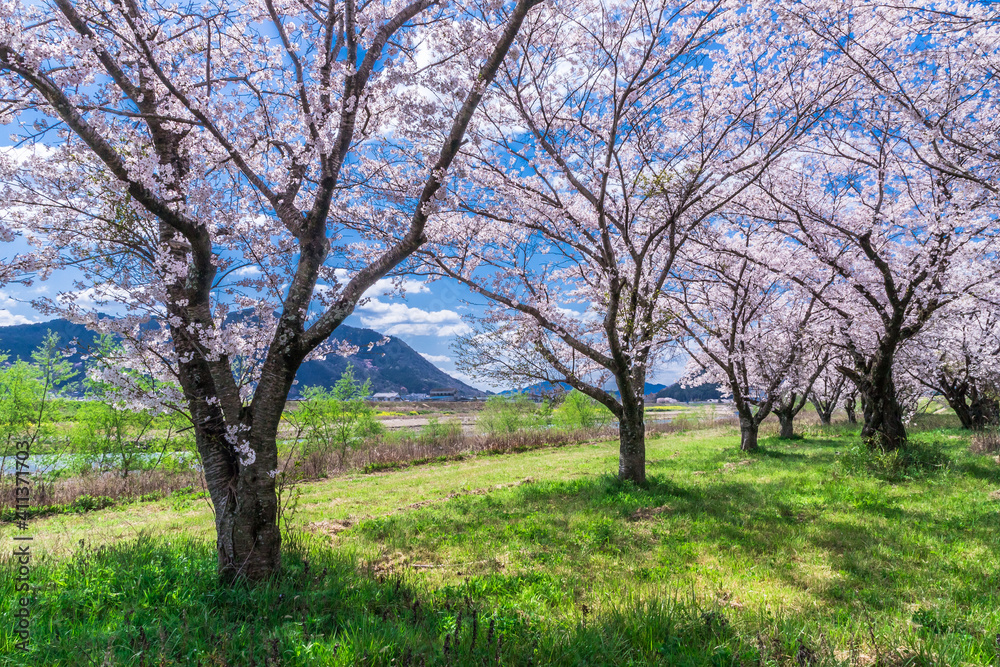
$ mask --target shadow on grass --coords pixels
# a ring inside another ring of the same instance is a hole
[[[430,553],[446,545],[475,552],[490,544],[526,554],[525,565],[547,566],[555,562],[571,572],[587,571],[596,556],[614,561],[624,570],[640,564],[647,578],[667,581],[681,570],[701,567],[701,556],[724,557],[734,571],[752,562],[769,575],[831,604],[861,603],[866,610],[895,613],[906,609],[916,596],[927,594],[936,581],[959,600],[997,600],[997,578],[986,563],[950,562],[948,543],[958,540],[991,554],[999,522],[993,517],[972,512],[958,520],[916,507],[908,508],[864,480],[841,479],[834,483],[824,477],[812,480],[807,492],[785,479],[746,481],[726,478],[735,468],[701,476],[696,483],[682,484],[662,475],[653,475],[643,489],[608,476],[570,481],[527,484],[511,491],[507,500],[467,496],[444,511],[424,511],[361,522],[358,533],[391,550],[423,545]],[[803,557],[833,575],[833,581],[814,582],[802,574]]]
[[[808,664],[833,664],[833,652],[800,620],[726,610],[670,595],[650,601],[624,595],[618,604],[607,605],[598,616],[583,607],[574,621],[554,623],[522,603],[524,591],[540,590],[550,579],[546,574],[494,574],[435,589],[410,576],[381,574],[372,564],[306,540],[286,555],[283,575],[273,581],[255,586],[222,587],[216,582],[214,549],[208,543],[140,537],[135,541],[81,551],[65,564],[42,564],[32,573],[38,590],[32,602],[32,634],[28,653],[12,651],[13,578],[8,567],[0,577],[3,594],[0,664],[47,665],[266,667],[305,665],[690,665],[789,664],[804,646],[816,659]]]
[[[969,454],[956,462],[955,467],[961,474],[968,475],[995,485],[1000,485],[1000,467],[992,456],[974,455]]]

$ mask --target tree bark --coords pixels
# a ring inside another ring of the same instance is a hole
[[[821,422],[824,425],[830,425],[832,422],[832,413],[835,407],[835,403],[830,403],[822,405],[814,399],[814,406]]]
[[[741,417],[740,420],[741,442],[741,451],[748,452],[754,452],[759,450],[758,439],[759,424],[752,418],[749,419]]]
[[[240,579],[259,581],[276,573],[280,567],[281,534],[278,524],[278,510],[275,481],[264,469],[268,466],[251,465],[243,467],[235,482],[234,492],[227,494],[221,506],[217,505],[216,515],[219,576],[225,581]],[[263,441],[267,439],[255,431],[250,437],[250,446],[257,452],[276,451],[276,438],[270,438],[270,445]]]
[[[955,379],[941,373],[936,383],[924,383],[928,386],[940,392],[959,419],[963,428],[976,431],[980,431],[988,426],[1000,424],[1000,403],[981,392],[975,381],[971,379]]]
[[[990,426],[996,426],[1000,425],[1000,401],[987,397],[976,391],[971,398],[970,404],[968,408],[970,424],[968,428],[972,430],[981,431]]]
[[[790,439],[794,437],[793,424],[794,416],[787,411],[783,410],[782,411],[774,410],[775,413],[778,417],[780,425],[780,437],[784,439]]]
[[[644,407],[641,403],[637,406],[625,406],[622,412],[622,417],[619,421],[620,454],[618,478],[622,481],[631,481],[638,485],[644,485],[646,481],[645,462],[645,440]]]
[[[857,424],[858,422],[856,412],[856,405],[857,401],[856,397],[852,395],[845,399],[844,406],[849,424]]]
[[[843,392],[837,389],[827,400],[821,399],[816,393],[812,397],[812,402],[822,425],[831,425],[832,421],[832,415]],[[845,399],[845,408],[846,406],[849,399]]]
[[[784,439],[790,439],[794,437],[793,422],[795,417],[804,407],[807,401],[808,393],[815,381],[816,377],[814,375],[805,391],[801,392],[794,391],[781,396],[773,405],[771,409],[778,417],[780,425],[780,437]]]
[[[902,409],[897,398],[893,378],[887,373],[865,380],[859,388],[864,410],[864,424],[860,435],[869,448],[884,451],[896,451],[906,446],[907,438]]]

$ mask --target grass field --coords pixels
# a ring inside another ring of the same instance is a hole
[[[220,590],[215,584],[212,514],[204,499],[190,495],[35,521],[31,654],[13,651],[14,569],[6,562],[0,575],[0,665],[347,665],[351,664],[676,665],[1000,665],[1000,466],[991,457],[969,455],[967,434],[946,428],[916,433],[912,439],[946,454],[948,461],[893,483],[849,469],[842,461],[857,439],[848,428],[810,429],[806,438],[786,441],[765,437],[760,454],[743,455],[735,432],[716,429],[670,434],[648,441],[648,488],[620,484],[607,474],[618,466],[615,445],[594,443],[419,466],[384,473],[346,476],[300,486],[290,519],[286,577],[255,589]],[[11,554],[13,533],[7,525],[0,534],[0,549]]]

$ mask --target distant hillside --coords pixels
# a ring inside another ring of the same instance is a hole
[[[671,398],[683,402],[697,402],[723,398],[717,384],[705,384],[694,387],[684,388],[678,383],[675,383],[656,392],[656,398]]]
[[[485,393],[466,384],[442,371],[398,338],[391,336],[385,345],[373,347],[369,353],[367,346],[382,339],[383,335],[369,329],[362,329],[341,325],[330,338],[344,341],[360,348],[357,354],[347,358],[331,355],[324,360],[306,362],[297,373],[298,387],[313,385],[331,386],[338,379],[349,362],[354,364],[357,376],[371,379],[373,391],[378,392],[396,391],[402,393],[428,393],[433,389],[443,388],[456,389],[460,395],[481,396]]]
[[[567,392],[572,390],[572,386],[564,382],[558,383],[541,382],[528,386],[521,390],[508,390],[501,393],[506,395],[520,392],[542,394],[557,393],[561,390]],[[666,385],[646,382],[644,394],[650,394],[658,392],[667,388]],[[617,395],[617,390],[610,390],[612,394]]]
[[[82,379],[83,357],[93,345],[98,335],[82,326],[63,319],[55,319],[48,322],[0,327],[0,354],[10,355],[10,360],[19,359],[31,361],[31,354],[41,343],[49,330],[58,335],[61,347],[67,347],[74,339],[78,341],[77,350],[69,359],[79,373],[72,381],[77,382]]]
[[[428,393],[431,389],[446,388],[457,389],[460,395],[479,396],[485,393],[452,377],[439,369],[401,340],[392,336],[385,345],[367,350],[367,344],[380,341],[383,336],[375,331],[341,325],[330,338],[345,341],[360,348],[358,354],[347,358],[331,355],[325,359],[305,362],[297,374],[298,384],[291,390],[294,397],[301,387],[313,385],[330,387],[341,375],[349,362],[354,364],[358,378],[371,378],[373,392],[395,391],[402,393]],[[93,344],[96,335],[81,325],[58,319],[42,323],[0,327],[0,353],[8,353],[12,358],[31,359],[31,352],[40,344],[49,329],[58,334],[63,345],[74,339],[78,340],[77,353],[69,359],[81,370],[83,366],[82,357]]]
[[[559,394],[563,392],[568,392],[572,390],[572,386],[567,383],[559,383],[539,382],[520,389],[511,389],[500,392],[500,395],[511,395],[520,393],[545,395],[554,394]]]

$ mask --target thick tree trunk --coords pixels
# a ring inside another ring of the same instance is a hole
[[[860,435],[869,448],[884,451],[894,451],[906,446],[907,438],[902,409],[898,402],[892,377],[888,373],[880,377],[868,378],[859,389],[864,409],[864,424]]]
[[[264,469],[267,465],[259,465],[242,466],[232,492],[227,494],[223,504],[216,506],[217,541],[219,561],[219,573],[222,578],[229,581],[239,578],[256,581],[267,578],[278,571],[281,563],[280,556],[281,538],[278,522],[278,510],[275,481]],[[249,440],[252,449],[267,458],[267,451],[276,451],[275,439],[252,434]]]
[[[254,399],[246,414],[247,423],[239,434],[235,447],[242,461],[233,488],[221,510],[217,507],[219,570],[224,578],[258,581],[276,574],[281,564],[281,544],[275,476],[278,468],[277,437],[285,402],[301,360],[298,356],[286,350],[272,349],[265,363]]]
[[[784,439],[789,439],[794,437],[793,424],[794,415],[789,411],[782,410],[782,411],[774,410],[779,420],[780,426],[780,437]]]
[[[823,405],[814,400],[814,406],[821,422],[824,425],[830,425],[832,421],[832,413],[836,403],[830,403]]]
[[[973,397],[968,407],[969,419],[969,425],[967,428],[978,431],[982,431],[987,427],[1000,425],[1000,401],[983,396],[977,392]]]
[[[949,384],[942,378],[942,383],[945,397],[949,404],[956,412],[964,428],[976,431],[980,431],[989,426],[995,426],[1000,424],[1000,402],[983,393],[975,381],[964,382],[960,384]]]
[[[221,413],[201,401],[191,402],[197,422],[196,439],[203,466],[207,487],[215,512],[219,577],[226,582],[239,578],[257,581],[274,574],[280,566],[280,550],[281,540],[277,525],[277,501],[275,491],[275,479],[266,473],[276,468],[276,428],[270,437],[247,430],[245,441],[256,458],[252,464],[242,465],[234,452]],[[197,421],[198,414],[208,413],[208,419]],[[274,462],[267,468],[269,460]]]
[[[759,424],[755,420],[742,417],[740,419],[741,445],[741,451],[748,452],[753,452],[759,450],[758,441]]]
[[[952,378],[942,371],[938,376],[938,381],[934,384],[934,388],[941,392],[946,401],[956,414],[963,428],[968,429],[974,429],[972,409],[967,400],[969,396],[969,386],[966,381]]]
[[[973,425],[973,416],[970,407],[966,402],[964,395],[957,397],[945,394],[945,397],[950,406],[955,412],[960,421],[963,429],[976,429]]]
[[[942,371],[938,376],[936,383],[924,383],[940,392],[959,419],[963,428],[973,430],[982,430],[986,427],[1000,423],[1000,403],[995,399],[989,397],[982,392],[974,379],[968,378],[955,378]]]
[[[645,462],[645,440],[644,407],[640,402],[637,408],[625,409],[619,423],[620,453],[618,478],[622,481],[631,481],[641,486],[646,483]]]

